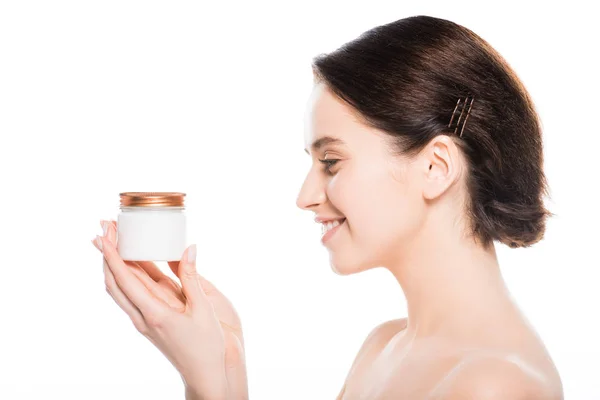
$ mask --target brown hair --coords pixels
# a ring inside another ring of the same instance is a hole
[[[432,138],[442,134],[452,136],[466,158],[468,170],[466,184],[470,199],[466,210],[473,236],[487,247],[494,239],[511,247],[527,247],[543,239],[546,217],[554,215],[544,207],[543,196],[548,194],[546,178],[543,169],[542,134],[540,121],[531,98],[516,74],[500,54],[484,40],[469,29],[450,21],[428,16],[413,16],[373,28],[333,52],[316,56],[312,64],[315,81],[325,83],[333,93],[352,107],[367,124],[391,135],[398,153],[410,157],[422,150]],[[459,98],[464,99],[469,93],[475,98],[461,138],[447,125]]]

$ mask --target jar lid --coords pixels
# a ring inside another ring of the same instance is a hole
[[[120,198],[121,206],[152,207],[180,207],[184,206],[184,199],[185,193],[175,192],[124,192],[120,194]]]

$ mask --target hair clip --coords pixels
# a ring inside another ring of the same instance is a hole
[[[468,101],[469,101],[469,96],[471,101],[468,105],[468,109],[465,116],[460,132],[459,137],[461,137],[468,118],[470,114],[471,108],[474,100],[474,96],[468,95],[462,104],[460,115],[458,119],[454,131],[455,135],[459,127]],[[461,103],[462,98],[459,98],[457,102],[456,106],[452,114],[452,116],[448,125],[449,129],[451,126],[458,108]]]

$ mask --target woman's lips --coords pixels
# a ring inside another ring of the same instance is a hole
[[[342,226],[344,226],[346,220],[344,217],[344,219],[340,221],[339,225],[325,232],[321,238],[321,242],[324,244],[331,239]]]

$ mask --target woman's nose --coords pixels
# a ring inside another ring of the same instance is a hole
[[[297,197],[296,204],[299,208],[308,210],[313,208],[325,202],[326,197],[324,189],[317,181],[317,179],[311,178],[310,173],[305,180],[303,184]]]

